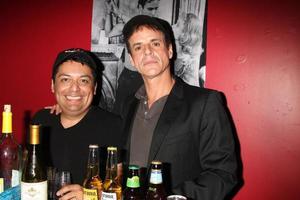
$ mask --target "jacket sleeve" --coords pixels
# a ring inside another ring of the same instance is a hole
[[[177,194],[182,194],[191,199],[208,200],[219,200],[224,199],[227,194],[233,189],[237,182],[237,160],[235,147],[233,123],[230,119],[228,111],[222,99],[221,95],[217,92],[211,92],[207,97],[202,108],[202,113],[200,117],[199,133],[197,142],[198,148],[198,153],[201,169],[199,169],[199,175],[196,179],[183,182],[183,183],[173,188],[173,192]]]

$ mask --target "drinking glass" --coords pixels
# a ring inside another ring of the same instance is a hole
[[[54,167],[49,166],[48,168],[47,166],[47,172],[48,188],[48,198],[49,200],[53,200],[55,196],[54,197],[55,192],[54,187],[55,181],[55,177],[57,169]]]
[[[187,198],[181,195],[171,195],[167,197],[167,200],[187,200]]]
[[[56,195],[56,192],[62,188],[62,187],[66,185],[71,184],[71,175],[69,171],[57,171],[55,175],[55,186],[54,193],[55,199],[56,199],[60,198]]]

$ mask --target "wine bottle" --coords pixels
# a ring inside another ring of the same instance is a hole
[[[30,132],[29,147],[26,164],[23,169],[21,183],[21,200],[47,200],[47,178],[45,168],[41,161],[39,133],[39,125],[30,125]]]
[[[89,145],[89,154],[87,167],[86,176],[83,185],[84,196],[84,200],[99,200],[101,199],[102,185],[102,181],[99,175],[99,154],[98,145]]]
[[[140,185],[139,174],[139,166],[135,165],[130,165],[129,167],[129,171],[126,183],[126,187],[123,193],[123,200],[142,200]]]
[[[115,147],[108,147],[107,150],[108,151],[106,167],[106,175],[104,183],[103,182],[102,200],[121,200],[122,198],[122,188],[119,182],[117,175],[117,148]]]
[[[12,133],[12,118],[11,105],[4,105],[3,117],[2,126],[2,134],[0,142],[0,193],[12,187],[16,186],[20,184],[21,152],[21,147],[15,140]]]
[[[146,200],[165,200],[166,198],[166,194],[163,183],[162,174],[162,163],[159,161],[152,161],[151,164],[151,171],[149,184],[146,196]]]

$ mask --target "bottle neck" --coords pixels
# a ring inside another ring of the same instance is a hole
[[[87,176],[91,177],[99,175],[99,163],[98,148],[90,148],[89,153],[88,163],[87,168]]]
[[[37,159],[38,155],[37,156],[38,150],[38,145],[32,144],[30,144],[29,147],[28,155],[27,156],[29,164],[30,162],[33,166],[34,167],[35,167],[37,163]]]
[[[88,164],[87,169],[87,176],[90,177],[98,176],[99,174],[99,165]]]
[[[31,155],[36,154],[39,150],[39,145],[37,144],[29,144],[29,152]]]
[[[106,168],[106,179],[115,180],[117,177],[117,169],[113,168]]]
[[[114,180],[117,176],[117,156],[116,152],[112,151],[107,153],[109,154],[108,155],[106,167],[106,179],[110,179]]]

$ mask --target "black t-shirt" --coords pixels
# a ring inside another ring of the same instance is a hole
[[[42,145],[44,150],[45,160],[48,166],[53,166],[60,170],[67,170],[71,172],[72,179],[72,183],[74,183],[82,185],[85,176],[87,164],[89,144],[99,144],[100,153],[100,174],[103,179],[105,171],[106,157],[106,146],[113,146],[122,147],[121,140],[122,133],[121,120],[120,118],[98,107],[93,106],[82,120],[72,127],[64,128],[61,124],[60,119],[60,115],[50,114],[50,111],[46,109],[41,110],[36,113],[32,121],[33,123],[42,125],[41,133]]]

